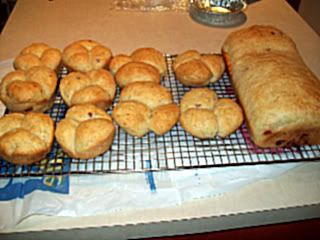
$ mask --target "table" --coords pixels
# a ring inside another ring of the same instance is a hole
[[[203,199],[174,207],[163,209],[156,208],[145,211],[137,210],[127,211],[110,214],[77,218],[63,217],[34,216],[26,220],[15,229],[9,229],[4,231],[15,235],[3,235],[9,238],[13,236],[17,239],[28,237],[34,237],[51,239],[64,238],[75,238],[80,239],[109,237],[111,239],[122,239],[214,231],[243,227],[315,218],[320,216],[320,166],[318,162],[304,164],[272,180],[258,182],[214,198]],[[100,0],[89,1],[83,0],[53,0],[49,1],[37,0],[20,0],[17,4],[0,37],[0,61],[13,58],[21,48],[35,41],[43,41],[60,49],[76,39],[85,38],[92,38],[105,44],[111,48],[114,54],[123,53],[129,53],[136,48],[144,46],[152,46],[164,52],[174,54],[189,49],[196,49],[202,52],[219,52],[223,42],[228,33],[239,28],[212,28],[200,25],[192,21],[186,12],[154,12],[150,13],[110,11],[110,1]],[[273,0],[262,0],[250,5],[246,12],[248,18],[246,23],[240,27],[256,24],[271,24],[282,29],[294,39],[306,63],[320,79],[320,38],[285,1]]]

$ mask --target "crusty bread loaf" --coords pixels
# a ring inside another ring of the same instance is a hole
[[[0,155],[7,161],[17,164],[29,164],[43,159],[50,152],[54,137],[54,124],[52,120],[49,116],[42,113],[29,112],[25,114],[19,113],[14,113],[8,114],[1,118],[0,119]]]
[[[216,94],[214,91],[207,88],[195,88],[185,94],[181,101],[180,107],[181,111],[180,122],[182,127],[193,136],[202,139],[206,139],[213,138],[217,135],[223,138],[228,136],[239,128],[243,121],[243,115],[240,106],[231,99],[218,99]]]
[[[59,87],[61,95],[63,99],[69,107],[74,105],[81,104],[90,103],[95,105],[100,108],[105,109],[109,107],[112,103],[115,96],[116,88],[115,82],[111,73],[103,69],[93,70],[87,73],[72,72],[62,79]]]
[[[169,131],[176,123],[179,118],[179,108],[173,103],[172,96],[168,89],[158,84],[150,82],[135,82],[137,83],[132,83],[127,86],[121,91],[119,104],[116,105],[112,113],[113,118],[125,131],[134,136],[141,137],[143,136],[151,130],[158,135],[162,135]]]
[[[102,69],[103,68],[107,69],[110,61],[112,57],[112,53],[109,48],[93,40],[78,40],[68,45],[63,51],[62,55],[62,59],[64,64],[68,69],[70,71],[88,72],[92,70]]]
[[[32,43],[32,44],[24,48],[15,59],[13,64],[14,64],[15,69],[27,70],[35,66],[45,66],[57,72],[58,72],[60,67],[62,58],[60,50],[53,48],[48,45],[44,43]]]
[[[87,159],[95,157],[107,151],[110,147],[113,141],[115,130],[111,117],[103,110],[91,104],[83,104],[81,105],[76,105],[70,108],[67,112],[65,118],[60,121],[57,125],[55,133],[55,137],[62,148],[70,157],[83,159]]]
[[[21,70],[17,70],[9,73],[2,79],[0,86],[0,98],[4,103],[10,111],[14,112],[35,111],[39,112],[43,112],[47,110],[52,106],[54,99],[55,95],[55,91],[57,83],[57,77],[55,72],[49,68],[44,66],[37,66],[25,71]]]
[[[178,55],[174,62],[173,67],[177,78],[183,85],[190,86],[204,86],[214,82],[220,79],[225,69],[224,62],[222,56],[215,54],[201,54],[195,50],[189,50]]]
[[[254,142],[261,147],[275,147],[308,144],[320,144],[320,82],[306,66],[298,52],[294,42],[286,34],[272,26],[260,26],[256,25],[233,32],[227,38],[223,46],[223,51],[231,77],[234,88],[240,101],[245,113],[247,125],[251,136]]]

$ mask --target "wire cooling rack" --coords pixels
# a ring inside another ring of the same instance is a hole
[[[67,156],[55,141],[52,150],[44,160],[29,166],[19,166],[9,163],[4,160],[0,159],[0,177],[17,176],[36,176],[50,174],[86,174],[101,173],[124,172],[135,172],[159,170],[171,170],[189,168],[196,168],[222,166],[236,166],[253,164],[280,163],[300,161],[320,160],[320,145],[285,148],[263,149],[259,148],[251,142],[246,126],[243,124],[240,129],[228,137],[224,139],[217,137],[213,139],[205,140],[201,140],[193,137],[183,130],[178,123],[173,129],[163,136],[157,136],[152,132],[141,138],[132,137],[119,128],[117,129],[114,141],[109,151],[93,159],[86,160],[72,159]],[[166,55],[166,59],[168,67],[168,74],[162,79],[162,84],[171,90],[175,102],[179,103],[184,94],[191,89],[182,85],[176,80],[172,67],[174,56],[170,55]],[[227,74],[225,73],[220,80],[213,84],[209,84],[209,88],[214,90],[220,98],[224,97],[236,100],[236,97]],[[54,105],[49,113],[52,118],[55,122],[59,122],[65,115],[67,108],[60,96],[58,91]],[[64,67],[60,73],[60,78],[65,76],[68,73]],[[115,105],[118,101],[119,97],[119,89],[115,99]]]

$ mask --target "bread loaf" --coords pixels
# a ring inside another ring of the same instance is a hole
[[[50,152],[54,136],[54,124],[52,119],[47,114],[30,112],[25,114],[19,113],[14,113],[8,114],[1,118],[0,119],[0,155],[7,161],[17,164],[29,164],[43,159]]]
[[[239,30],[230,34],[225,41],[222,49],[232,81],[234,88],[244,110],[248,128],[253,141],[260,147],[279,147],[295,145],[312,144],[320,144],[320,82],[304,63],[299,53],[293,40],[277,28],[270,26],[260,26],[257,25]]]

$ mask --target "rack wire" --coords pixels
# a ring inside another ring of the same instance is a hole
[[[17,166],[0,158],[0,177],[43,176],[41,175],[82,174],[121,173],[166,170],[175,170],[179,169],[212,167],[237,166],[254,164],[281,163],[300,161],[311,161],[320,160],[320,145],[294,147],[288,148],[283,148],[263,149],[259,148],[251,141],[245,124],[243,124],[239,130],[224,139],[217,137],[212,139],[202,140],[193,137],[185,131],[179,124],[163,136],[158,136],[151,132],[141,138],[137,138],[129,135],[117,126],[115,138],[110,150],[104,154],[88,160],[72,159],[66,155],[55,140],[51,151],[45,159],[37,163],[30,165]],[[179,103],[184,94],[191,89],[184,86],[176,80],[175,75],[172,69],[172,64],[175,56],[171,55],[166,55],[166,59],[168,67],[168,74],[163,78],[162,85],[170,89],[174,98],[174,102]],[[209,88],[214,90],[220,98],[230,98],[236,100],[236,97],[227,74],[224,73],[221,79],[215,83],[209,85]],[[53,120],[57,123],[64,118],[67,108],[57,90],[55,102],[49,113]],[[63,67],[59,75],[60,79],[67,74],[67,70]],[[119,97],[119,90],[118,88],[114,104],[117,104]],[[113,110],[110,108],[109,113]]]

